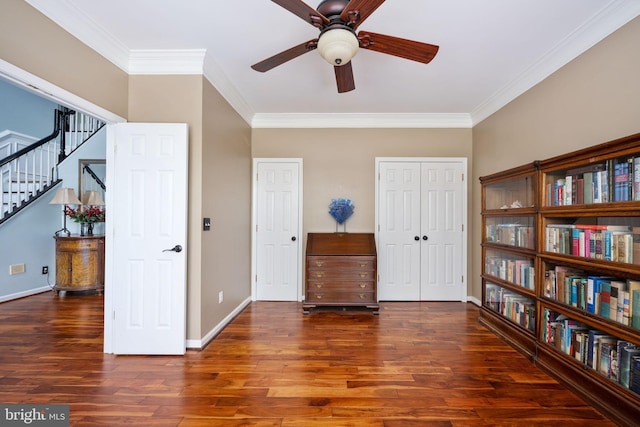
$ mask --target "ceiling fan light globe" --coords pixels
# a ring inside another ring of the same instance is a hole
[[[318,41],[317,49],[323,58],[332,65],[339,66],[347,64],[356,54],[359,47],[359,43],[355,34],[351,31],[341,28],[329,30],[322,34]]]

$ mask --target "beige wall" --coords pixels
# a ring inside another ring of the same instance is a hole
[[[198,218],[191,217],[197,228],[202,231],[202,217],[210,217],[212,222],[211,231],[201,232],[202,247],[201,254],[201,293],[200,297],[202,334],[206,334],[223,321],[225,317],[251,295],[250,281],[251,259],[251,130],[249,125],[238,115],[209,82],[205,80],[203,106],[203,142],[201,158],[202,179],[200,194],[201,213]],[[224,294],[224,302],[218,305],[218,294],[221,290]]]
[[[136,122],[185,122],[189,124],[189,216],[188,237],[187,338],[197,340],[203,338],[250,295],[250,229],[251,176],[250,127],[205,78],[199,75],[183,76],[131,76],[129,87],[130,100],[129,105],[130,120]],[[202,221],[205,216],[212,219],[211,231],[203,232]],[[218,304],[218,291],[225,293],[223,305]]]
[[[640,50],[637,45],[640,38],[640,17],[636,19],[613,34],[487,119],[475,126],[473,130],[473,187],[471,209],[475,232],[472,241],[473,248],[471,277],[474,296],[481,298],[481,260],[480,243],[481,239],[480,194],[479,177],[536,160],[541,160],[560,154],[640,132]]]
[[[70,35],[29,5],[23,0],[2,0],[2,23],[0,27],[0,58],[51,83],[122,117],[127,117],[127,95],[128,75],[96,52]]]
[[[471,129],[254,129],[252,140],[253,158],[302,158],[304,175],[303,230],[305,246],[307,232],[334,232],[337,225],[327,211],[332,198],[342,197],[352,199],[355,206],[354,215],[345,223],[348,232],[375,232],[375,157],[457,157],[472,158]]]
[[[201,317],[200,302],[201,288],[200,284],[201,276],[200,266],[201,252],[201,232],[198,226],[201,212],[202,154],[202,106],[203,78],[199,75],[166,76],[134,75],[129,78],[129,122],[148,122],[187,123],[189,128],[189,189],[188,193],[189,205],[187,280],[187,339],[199,339],[202,334],[200,321]]]

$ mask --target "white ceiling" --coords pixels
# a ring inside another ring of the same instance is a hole
[[[255,72],[249,66],[279,52],[318,36],[318,30],[270,0],[25,0],[129,74],[204,74],[249,124],[257,127],[470,127],[479,122],[617,29],[640,14],[640,0],[387,0],[358,29],[439,45],[440,51],[430,64],[423,64],[367,50],[361,49],[353,60],[356,90],[338,95],[333,69],[313,51],[264,73]]]

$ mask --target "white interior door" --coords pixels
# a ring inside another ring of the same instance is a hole
[[[464,223],[466,216],[464,177],[467,163],[461,159],[413,159],[383,160],[377,159],[378,182],[376,212],[377,223],[378,267],[379,276],[378,289],[379,300],[397,301],[444,300],[464,300],[466,295],[464,282],[466,258]]]
[[[255,299],[277,301],[297,301],[301,299],[301,258],[300,195],[301,165],[298,160],[284,161],[264,159],[255,163],[256,171],[255,179],[256,193],[255,261],[256,269],[256,286]]]
[[[420,208],[421,167],[419,162],[386,162],[380,163],[379,172],[379,211],[378,270],[379,274],[378,291],[379,300],[396,301],[411,301],[420,300]]]
[[[463,212],[462,197],[463,176],[462,165],[458,162],[421,163],[421,210],[422,214],[421,229],[421,269],[420,300],[451,300],[458,301],[463,297],[462,248],[462,238],[463,234],[462,223]]]
[[[113,354],[184,354],[186,347],[186,294],[188,129],[186,124],[164,124],[124,123],[109,126],[107,132],[107,147],[113,154],[113,160],[108,163],[108,178],[107,204],[109,219],[107,239],[108,254],[107,293],[111,293],[112,314],[105,312],[105,319],[111,321],[111,339]]]

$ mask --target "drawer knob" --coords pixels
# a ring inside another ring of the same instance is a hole
[[[369,264],[367,263],[360,263],[360,267],[364,267],[363,268],[367,266]]]
[[[323,287],[323,283],[316,283],[316,287],[318,288],[322,288]]]
[[[324,297],[321,295],[316,295],[317,300],[318,299],[322,299]]]
[[[366,297],[366,295],[365,294],[361,294],[359,295],[360,299],[365,299]]]
[[[368,275],[368,273],[360,273],[360,277],[362,278],[366,278]]]
[[[316,261],[315,263],[317,267],[322,267],[324,264],[324,262]]]
[[[314,274],[317,276],[315,277],[320,278],[324,276],[324,272],[318,272]]]
[[[360,288],[364,288],[362,289],[366,288],[366,283],[361,283],[359,284]]]

